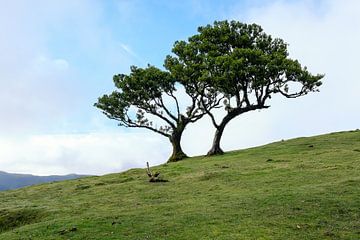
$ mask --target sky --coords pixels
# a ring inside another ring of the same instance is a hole
[[[146,162],[155,165],[165,163],[171,152],[171,144],[166,138],[149,131],[119,127],[115,121],[109,119],[93,106],[99,97],[114,90],[112,76],[119,73],[128,73],[131,65],[144,67],[149,63],[161,68],[166,55],[170,54],[173,43],[177,40],[185,40],[196,33],[198,26],[210,24],[217,20],[237,20],[243,22],[260,24],[266,33],[284,39],[289,45],[290,57],[298,60],[312,72],[325,74],[320,91],[297,99],[272,98],[269,109],[247,113],[230,122],[226,129],[221,143],[224,150],[242,149],[285,139],[360,128],[360,84],[358,71],[360,66],[360,1],[354,0],[254,0],[225,0],[221,1],[189,0],[176,1],[156,0],[111,0],[107,1],[83,0],[32,0],[5,0],[0,3],[0,170],[4,171],[42,175],[75,173],[86,174],[104,174],[123,171],[130,168],[145,167]],[[208,117],[186,128],[182,141],[183,149],[189,156],[204,155],[210,148],[214,130]]]

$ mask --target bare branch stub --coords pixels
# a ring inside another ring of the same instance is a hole
[[[168,180],[162,179],[159,177],[160,173],[158,172],[156,172],[153,174],[150,169],[149,164],[147,161],[146,165],[147,163],[147,167],[146,171],[149,178],[149,182],[168,182]]]

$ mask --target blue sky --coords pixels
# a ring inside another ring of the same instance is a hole
[[[228,126],[222,144],[226,150],[243,148],[298,136],[307,136],[329,132],[359,128],[360,116],[358,98],[360,85],[357,74],[360,36],[359,22],[360,2],[355,0],[330,0],[232,1],[190,0],[176,1],[154,0],[80,1],[10,0],[1,2],[0,11],[0,111],[0,170],[40,174],[62,174],[71,172],[97,174],[120,171],[133,167],[143,167],[146,160],[153,164],[159,164],[166,161],[171,149],[167,140],[150,132],[119,127],[93,107],[96,98],[113,90],[112,76],[117,73],[127,73],[131,65],[144,66],[148,63],[161,67],[165,56],[170,53],[174,41],[184,39],[196,33],[197,26],[210,24],[215,20],[233,19],[250,23],[254,22],[262,25],[266,32],[289,43],[290,56],[298,59],[313,72],[327,74],[320,92],[297,100],[272,99],[271,109],[242,116]],[[213,130],[207,118],[192,126],[185,131],[183,144],[185,151],[191,155],[204,154],[210,146]]]

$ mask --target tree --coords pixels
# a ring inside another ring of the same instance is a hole
[[[119,125],[132,128],[145,128],[168,138],[172,144],[173,150],[172,154],[168,161],[177,161],[187,157],[181,147],[181,140],[182,134],[188,124],[197,121],[206,114],[206,112],[219,105],[220,101],[214,101],[210,98],[204,102],[204,100],[200,101],[199,94],[189,85],[184,84],[185,94],[191,98],[189,106],[185,109],[185,113],[181,112],[180,100],[176,95],[176,88],[177,84],[175,79],[169,72],[163,71],[153,66],[149,66],[145,69],[132,66],[130,75],[120,74],[114,76],[113,80],[117,89],[109,95],[104,95],[99,98],[95,106],[103,111],[106,116],[119,122]]]
[[[323,77],[321,74],[313,75],[297,61],[288,57],[287,45],[283,40],[276,38],[275,39],[263,32],[261,26],[254,24],[246,24],[235,21],[217,21],[213,24],[198,28],[198,34],[191,37],[186,41],[176,41],[172,50],[174,56],[167,56],[165,67],[180,81],[195,84],[200,96],[209,91],[218,98],[224,98],[223,107],[225,114],[218,123],[213,112],[207,111],[216,130],[211,148],[207,155],[222,154],[223,152],[220,146],[220,141],[226,125],[233,119],[242,114],[251,111],[271,107],[266,102],[275,94],[280,94],[288,98],[295,98],[317,91]]]

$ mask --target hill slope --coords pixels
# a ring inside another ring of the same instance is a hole
[[[80,175],[72,174],[60,176],[61,175],[41,176],[37,176],[29,174],[17,174],[0,171],[0,191],[19,188],[36,184],[49,182],[66,180],[79,178],[81,177],[85,177],[85,175]]]
[[[163,183],[148,183],[144,169],[135,169],[119,174],[114,174],[101,177],[91,177],[24,188],[0,193],[0,239],[186,239],[360,239],[360,131],[352,131],[284,141],[246,150],[230,152],[222,156],[209,158],[199,157],[156,167],[169,182]]]

